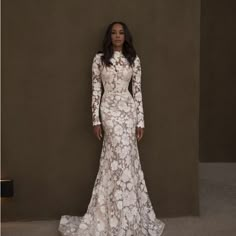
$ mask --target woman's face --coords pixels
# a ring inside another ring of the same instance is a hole
[[[125,36],[123,26],[120,24],[114,24],[112,28],[111,36],[113,47],[116,50],[121,50],[125,40]]]

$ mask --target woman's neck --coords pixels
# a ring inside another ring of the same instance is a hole
[[[118,51],[122,52],[122,47],[113,47],[113,51]]]

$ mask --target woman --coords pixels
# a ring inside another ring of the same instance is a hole
[[[94,133],[99,140],[103,139],[103,144],[100,161],[99,169],[94,186],[91,199],[86,214],[82,217],[65,215],[61,217],[59,230],[63,235],[78,236],[140,236],[145,235],[158,236],[162,234],[165,224],[157,218],[153,209],[147,190],[139,157],[137,142],[142,139],[144,132],[144,118],[141,88],[141,69],[140,60],[136,53],[132,43],[132,37],[126,25],[122,22],[114,22],[108,27],[103,44],[103,52],[95,55],[92,66],[92,117]],[[128,89],[130,81],[132,84],[132,96]],[[105,92],[102,95],[102,86]]]

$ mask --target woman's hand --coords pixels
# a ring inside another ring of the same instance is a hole
[[[142,139],[144,132],[144,128],[138,127],[136,127],[136,136],[138,141],[140,141]]]
[[[96,137],[97,137],[100,141],[103,135],[102,134],[102,129],[101,125],[96,125],[93,127],[93,131]]]

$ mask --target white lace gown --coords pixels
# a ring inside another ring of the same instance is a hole
[[[141,68],[139,56],[136,56],[133,67],[130,67],[127,60],[121,52],[115,51],[111,60],[113,65],[109,67],[102,66],[101,57],[101,52],[95,55],[92,66],[92,107],[93,125],[103,124],[104,136],[99,168],[93,189],[92,196],[85,215],[80,217],[78,216],[62,215],[58,230],[65,236],[160,236],[165,226],[163,221],[157,219],[148,194],[140,161],[136,136],[136,127],[144,127],[144,117],[141,87]],[[129,93],[128,86],[132,79],[132,90],[133,96]],[[104,92],[102,95],[102,84],[104,88]]]

